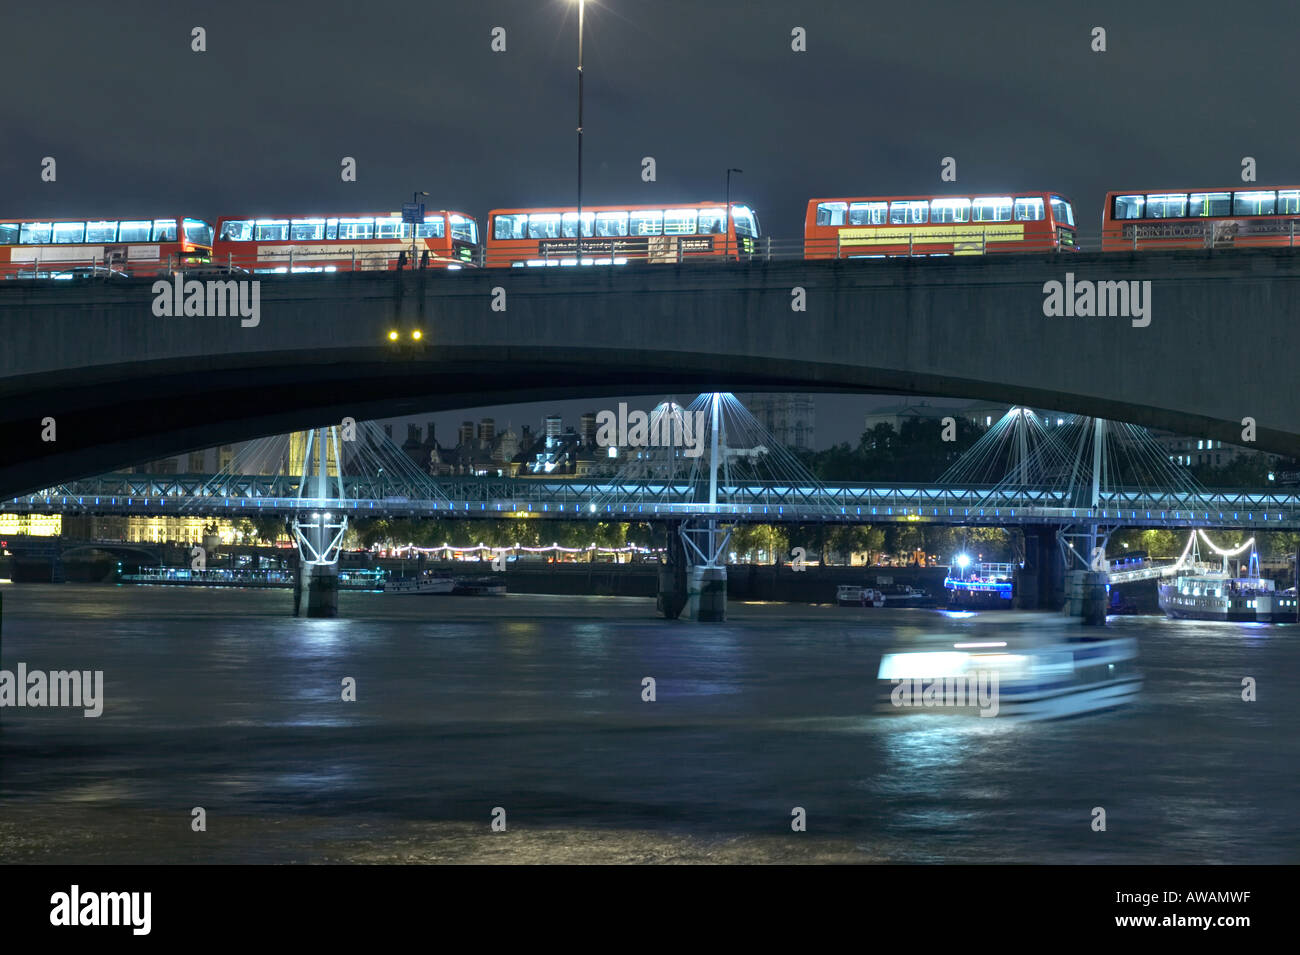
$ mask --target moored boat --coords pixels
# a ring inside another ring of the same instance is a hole
[[[1191,574],[1178,577],[1170,583],[1159,585],[1159,605],[1169,618],[1239,622],[1248,621],[1269,623],[1286,621],[1293,622],[1297,620],[1297,597],[1294,590],[1278,591],[1274,580],[1260,576],[1258,556],[1252,545],[1246,573],[1242,574],[1239,564],[1236,575],[1229,572],[1227,555],[1223,559],[1223,569],[1218,572]]]
[[[396,578],[386,581],[384,585],[384,593],[389,594],[420,595],[436,595],[452,593],[455,585],[453,578],[440,575],[425,575],[417,577]]]
[[[875,589],[854,585],[838,585],[836,599],[838,606],[884,607],[885,603],[884,595]]]

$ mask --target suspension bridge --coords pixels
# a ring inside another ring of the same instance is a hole
[[[335,426],[283,437],[251,441],[221,473],[206,475],[113,474],[69,483],[0,502],[0,511],[23,514],[282,519],[295,535],[308,594],[329,594],[348,521],[369,518],[483,520],[516,519],[646,523],[671,527],[667,562],[679,579],[661,579],[661,606],[670,617],[687,607],[698,619],[721,619],[725,612],[725,552],[731,528],[738,524],[865,524],[910,523],[1023,528],[1026,540],[1026,571],[1039,578],[1023,587],[1039,604],[1054,602],[1062,571],[1096,569],[1090,555],[1104,552],[1111,533],[1121,527],[1283,531],[1300,529],[1300,495],[1285,491],[1207,490],[1174,464],[1146,430],[1134,425],[1077,416],[1062,428],[1050,429],[1029,409],[1013,408],[934,483],[854,484],[820,482],[728,393],[705,393],[686,408],[667,401],[651,412],[649,433],[669,437],[656,445],[626,449],[618,472],[605,478],[572,479],[465,476],[434,478],[408,458],[376,425],[362,422],[354,436]],[[704,453],[691,457],[679,440],[689,415],[704,421]],[[1177,565],[1116,570],[1114,583],[1187,571],[1183,556]],[[323,597],[308,612],[330,613],[331,598]]]

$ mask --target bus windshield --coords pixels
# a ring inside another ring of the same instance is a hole
[[[1058,225],[1064,225],[1072,227],[1075,225],[1071,204],[1058,196],[1051,196],[1051,204],[1053,217]]]
[[[759,233],[757,220],[755,215],[749,207],[742,205],[732,205],[732,215],[736,234],[742,236],[757,237]]]

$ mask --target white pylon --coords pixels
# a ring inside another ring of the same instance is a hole
[[[339,439],[336,426],[308,431],[298,498],[299,509],[294,518],[293,529],[302,563],[307,566],[337,564],[348,519],[341,513],[336,516],[326,509],[332,505],[341,507],[344,497]],[[335,483],[333,498],[328,495],[331,476]],[[334,461],[335,475],[329,475],[330,460]]]

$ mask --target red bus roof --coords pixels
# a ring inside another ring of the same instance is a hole
[[[401,210],[377,212],[372,211],[358,212],[341,212],[281,215],[229,215],[219,217],[215,222],[232,221],[287,221],[309,219],[381,217],[392,217],[401,218]],[[436,215],[459,215],[468,219],[474,219],[474,216],[453,210],[441,209],[443,210],[426,210],[426,217]]]
[[[698,201],[680,201],[649,203],[583,205],[583,212],[626,211],[650,211],[674,208],[705,207],[725,208],[727,204],[725,199]],[[577,204],[566,206],[526,207],[506,207],[490,210],[489,217],[500,214],[553,213],[577,212]],[[734,198],[730,203],[734,206],[743,206],[750,208],[748,203]]]
[[[913,200],[1001,198],[1031,198],[1049,196],[1055,196],[1066,201],[1071,201],[1064,193],[1050,190],[1040,191],[985,192],[979,193],[970,192],[945,194],[930,193],[924,194],[902,195],[893,194],[862,196],[834,196],[810,199],[809,205],[827,202],[851,202],[891,200],[909,201]]]

